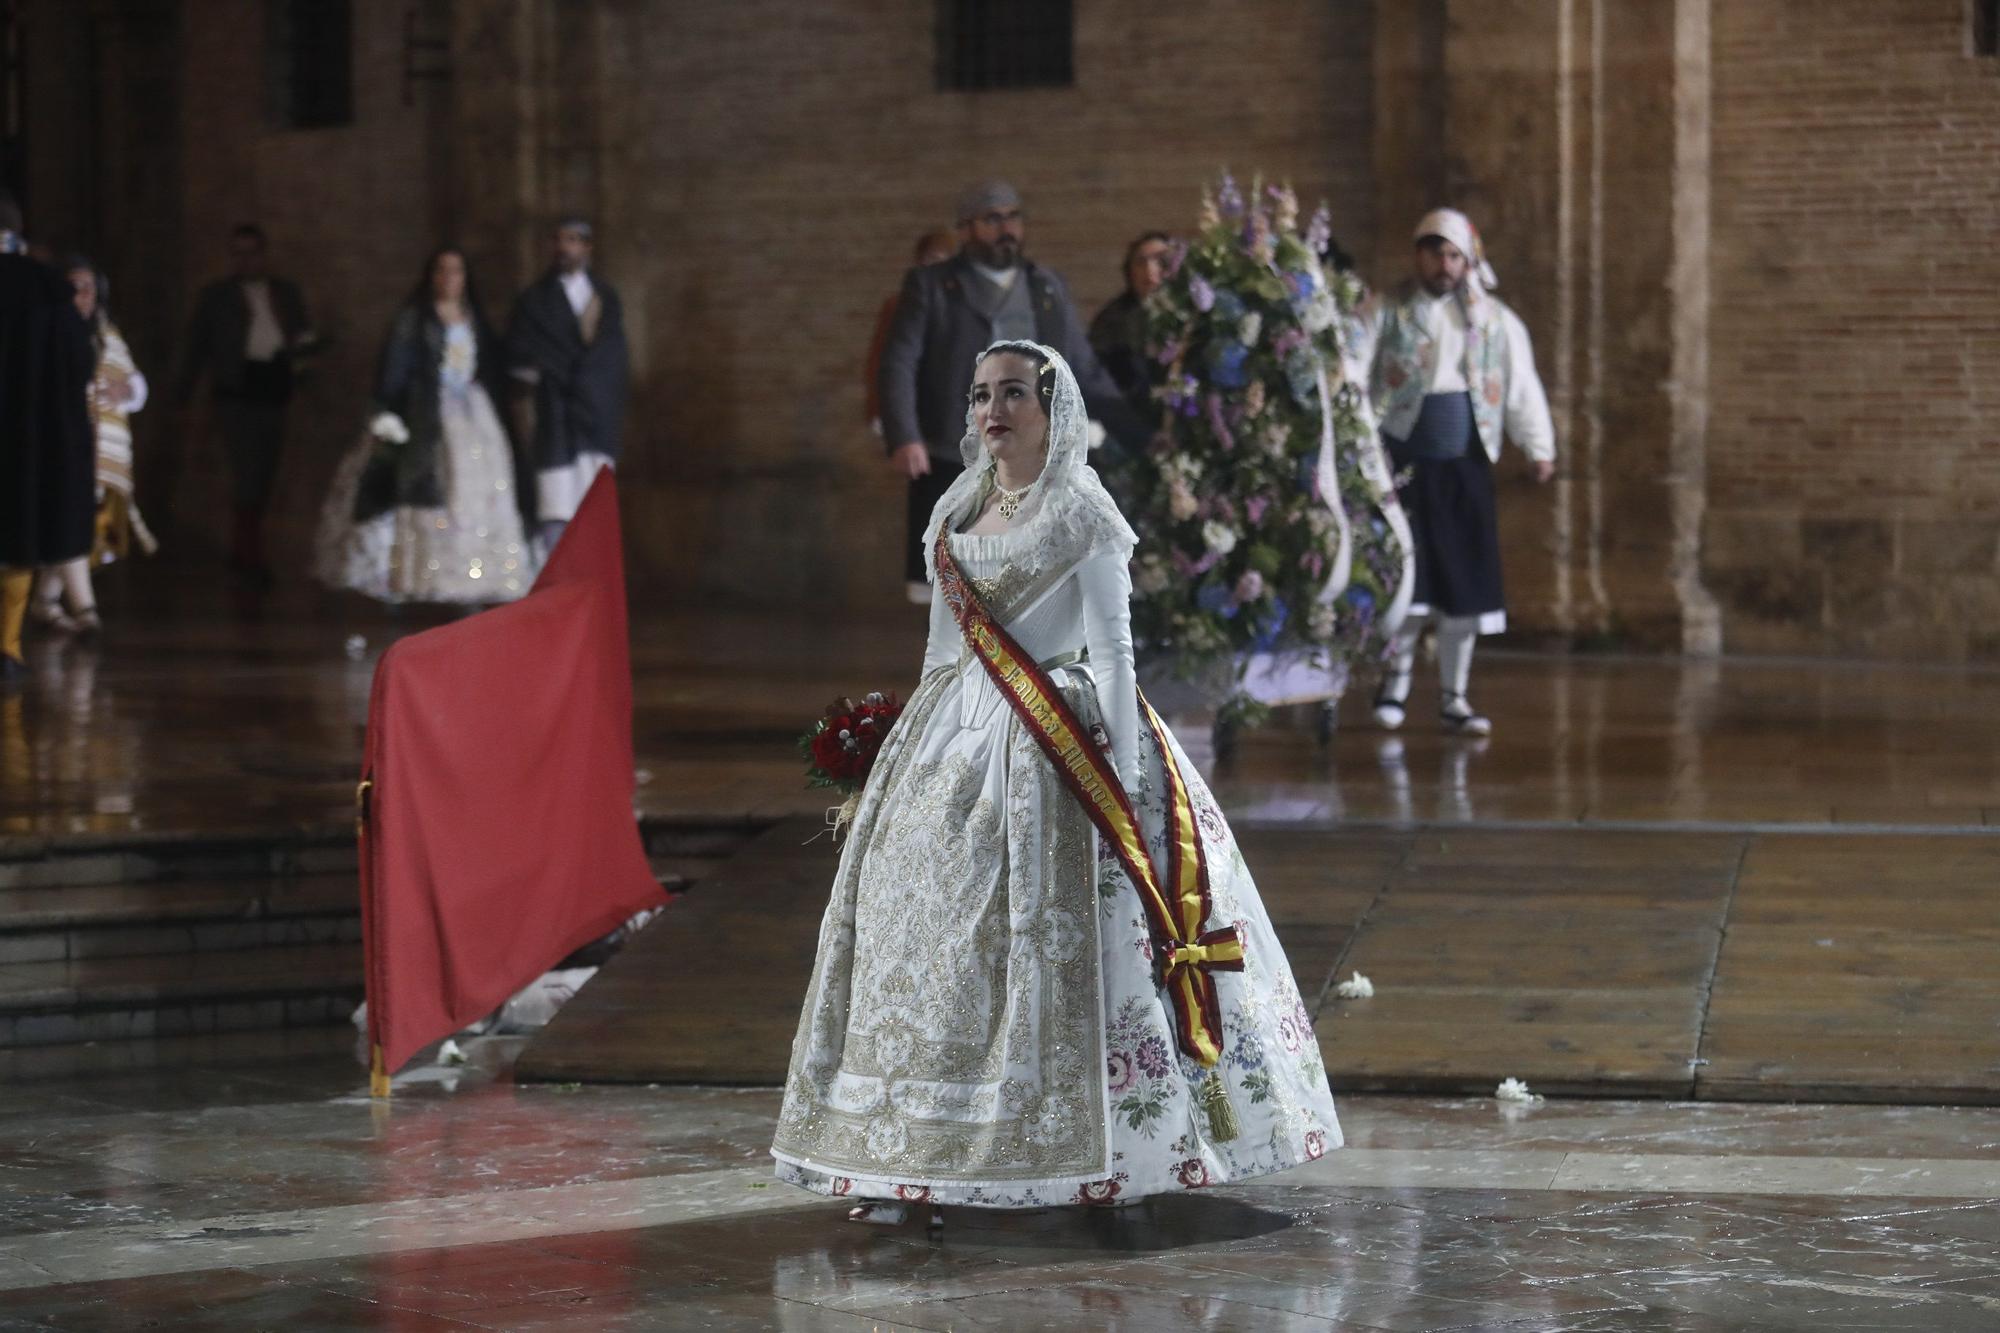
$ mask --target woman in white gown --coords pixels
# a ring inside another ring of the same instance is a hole
[[[323,508],[314,563],[320,581],[388,602],[494,603],[519,598],[532,584],[534,572],[517,501],[513,450],[494,406],[503,365],[498,341],[483,315],[463,252],[447,246],[431,256],[416,287],[391,326],[381,357],[370,429],[338,468]]]
[[[921,682],[874,765],[840,861],[795,1044],[773,1153],[779,1178],[823,1194],[856,1199],[855,1221],[899,1222],[910,1202],[1007,1208],[1114,1203],[1284,1170],[1340,1145],[1340,1132],[1312,1024],[1230,830],[1200,776],[1136,691],[1128,614],[1133,533],[1086,462],[1088,423],[1075,379],[1058,353],[1034,343],[995,343],[977,365],[962,450],[968,469],[935,507],[926,543],[937,585]]]

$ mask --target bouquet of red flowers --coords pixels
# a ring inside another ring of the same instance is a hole
[[[871,693],[858,703],[846,697],[836,699],[799,739],[800,752],[807,765],[808,787],[833,788],[849,794],[857,793],[864,784],[883,743],[901,713],[902,705],[893,694]]]

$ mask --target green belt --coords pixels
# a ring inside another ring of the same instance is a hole
[[[1043,671],[1051,671],[1060,668],[1089,663],[1088,648],[1080,648],[1062,653],[1037,663]]]

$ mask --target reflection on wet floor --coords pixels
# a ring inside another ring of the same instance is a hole
[[[1506,1110],[1490,1100],[1346,1097],[1341,1106],[1350,1146],[1286,1176],[1150,1200],[1133,1208],[992,1215],[950,1209],[942,1240],[928,1239],[920,1217],[894,1230],[846,1223],[841,1206],[775,1184],[765,1154],[779,1100],[775,1090],[513,1085],[505,1076],[514,1041],[477,1042],[468,1069],[413,1069],[386,1105],[362,1097],[357,1067],[340,1058],[24,1084],[0,1090],[0,1163],[10,1195],[0,1226],[0,1328],[1125,1329],[1991,1329],[2000,1306],[2000,1110],[1563,1101]]]
[[[1393,737],[1372,729],[1363,688],[1347,701],[1331,745],[1316,741],[1311,709],[1284,710],[1213,774],[1217,794],[1238,818],[1372,822],[1709,823],[1973,828],[2000,820],[2000,671],[1832,662],[1543,656],[1483,653],[1476,696],[1497,727],[1488,743],[1440,735],[1422,671],[1408,724]],[[192,609],[178,617],[115,616],[102,643],[34,646],[34,680],[0,709],[0,836],[331,828],[348,818],[374,659],[394,637],[422,627],[422,618],[281,601],[253,623]],[[911,687],[922,644],[920,615],[814,623],[785,612],[694,618],[649,614],[642,603],[634,611],[635,725],[642,811],[682,818],[773,818],[816,811],[817,797],[802,787],[793,739],[832,693]],[[1194,714],[1173,719],[1184,744],[1205,755],[1206,719]]]

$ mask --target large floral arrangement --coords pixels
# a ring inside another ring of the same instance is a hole
[[[1375,448],[1361,394],[1343,380],[1342,338],[1364,292],[1352,275],[1324,272],[1319,257],[1330,237],[1324,205],[1299,229],[1299,204],[1289,187],[1253,185],[1249,197],[1225,174],[1214,191],[1204,190],[1197,234],[1170,256],[1168,279],[1147,300],[1148,350],[1161,374],[1155,393],[1164,429],[1120,478],[1140,540],[1134,563],[1134,631],[1145,653],[1171,658],[1175,674],[1189,680],[1222,681],[1225,706],[1253,721],[1259,709],[1238,689],[1247,664],[1257,655],[1304,651],[1325,665],[1342,666],[1385,647],[1377,616],[1401,582],[1404,554],[1380,511],[1380,485],[1364,472],[1362,453]],[[1329,582],[1338,575],[1345,527],[1350,560],[1344,585],[1329,599]],[[1323,440],[1331,413],[1332,467],[1323,463]]]

